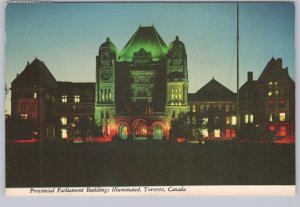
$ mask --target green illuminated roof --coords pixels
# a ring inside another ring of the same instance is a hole
[[[141,25],[138,29],[130,39],[120,53],[119,60],[120,61],[132,61],[133,56],[135,52],[138,52],[142,47],[146,52],[151,52],[152,58],[152,60],[158,60],[164,57],[167,53],[168,48],[165,43],[157,32],[154,26],[146,27],[142,27]]]

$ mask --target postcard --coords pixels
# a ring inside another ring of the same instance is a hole
[[[295,195],[295,9],[293,2],[188,2],[155,2],[88,2],[39,2],[35,3],[11,2],[6,5],[5,81],[6,195],[49,196],[82,195],[87,196],[178,195]]]

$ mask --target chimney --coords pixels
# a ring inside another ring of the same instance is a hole
[[[250,70],[247,74],[247,81],[253,81],[253,72],[251,71]]]
[[[281,68],[282,68],[282,58],[278,58],[277,61],[278,66]]]

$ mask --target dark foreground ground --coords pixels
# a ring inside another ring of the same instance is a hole
[[[6,187],[79,186],[103,186],[164,185],[288,185],[295,184],[295,145],[259,144],[249,144],[223,143],[211,143],[203,145],[159,143],[118,143],[96,144],[41,143],[27,144],[7,144],[6,151]]]

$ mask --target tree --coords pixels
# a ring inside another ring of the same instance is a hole
[[[7,116],[5,120],[5,124],[6,138],[8,140],[13,140],[17,139],[18,140],[25,139],[29,139],[33,138],[33,132],[37,130],[35,126],[33,121],[29,119],[21,119],[21,117],[17,116]]]
[[[185,113],[180,113],[177,118],[174,118],[171,123],[171,139],[175,139],[178,137],[183,137],[191,139],[199,138],[202,137],[202,129],[204,128],[204,124],[203,119],[198,113],[194,113],[189,112]]]

